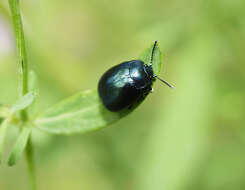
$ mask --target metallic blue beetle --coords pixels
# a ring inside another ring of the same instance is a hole
[[[144,62],[140,60],[133,60],[131,61],[124,62],[111,68],[103,74],[100,80],[98,85],[98,89],[99,95],[105,107],[109,110],[113,112],[117,112],[125,109],[129,109],[138,104],[142,102],[147,95],[152,91],[152,87],[153,81],[157,78],[172,88],[172,86],[165,81],[159,78],[153,73],[152,64],[148,65],[144,64]],[[157,42],[157,40],[154,44],[152,51],[151,62],[152,63],[154,52]]]

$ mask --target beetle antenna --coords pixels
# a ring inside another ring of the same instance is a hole
[[[154,53],[155,50],[157,45],[157,39],[154,43],[152,50],[151,60],[150,61],[150,65],[152,65]],[[166,81],[160,78],[156,75],[153,76],[155,77],[162,82],[171,88],[174,89],[174,86],[173,86]]]
[[[154,43],[153,47],[152,52],[150,63],[150,65],[152,65],[154,52],[157,45],[157,39]]]
[[[174,89],[174,86],[173,86],[166,81],[162,79],[155,75],[154,77],[155,77],[162,82],[171,88]]]

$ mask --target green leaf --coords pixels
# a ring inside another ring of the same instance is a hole
[[[2,155],[4,150],[5,140],[7,129],[9,125],[7,124],[9,124],[9,120],[7,119],[5,119],[2,124],[0,128],[0,164],[2,160]]]
[[[90,91],[81,92],[65,100],[53,107],[49,109],[41,115],[34,121],[37,128],[44,131],[55,134],[67,134],[84,133],[100,129],[109,125],[117,121],[128,114],[140,104],[135,105],[133,109],[129,110],[125,110],[120,112],[111,112],[106,109],[103,105],[98,95],[97,90],[88,90]],[[157,44],[154,52],[153,65],[154,73],[159,74],[162,62],[161,61],[161,53]],[[142,54],[141,59],[143,61],[147,64],[150,64],[150,60],[152,55],[152,51],[153,45],[149,48]]]
[[[11,112],[14,113],[16,112],[24,109],[31,105],[33,103],[35,96],[33,92],[30,92],[28,93],[22,97],[15,103],[11,109]]]
[[[91,131],[100,129],[107,126],[112,123],[118,120],[127,114],[130,111],[116,112],[111,112],[106,109],[102,104],[99,98],[96,90],[89,90],[87,91],[78,93],[78,94],[71,97],[65,100],[53,107],[48,110],[41,116],[35,121],[36,127],[40,129],[47,132],[57,134],[64,134],[85,133]]]
[[[152,65],[154,74],[157,75],[159,75],[161,71],[162,67],[162,54],[159,47],[158,43],[157,43],[154,51]],[[151,63],[152,52],[154,45],[154,43],[140,55],[139,59],[143,61],[145,64],[150,65]]]
[[[18,161],[22,154],[25,149],[27,143],[30,135],[31,133],[31,127],[24,127],[21,132],[18,138],[11,154],[8,161],[8,165],[11,166],[15,165],[17,161]]]

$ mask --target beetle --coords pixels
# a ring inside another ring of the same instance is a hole
[[[174,87],[168,83],[154,74],[152,66],[153,57],[155,49],[157,45],[157,41],[155,41],[152,51],[150,65],[146,65],[143,61],[139,60],[134,60],[123,62],[111,68],[104,73],[100,79],[98,84],[98,88],[99,96],[102,102],[107,109],[113,112],[118,112],[125,109],[130,109],[135,106],[140,104],[144,99],[152,90],[152,85],[156,78],[172,88]]]

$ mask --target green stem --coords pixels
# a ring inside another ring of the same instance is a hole
[[[36,190],[36,186],[35,173],[34,161],[33,150],[33,146],[31,140],[31,135],[27,143],[26,150],[26,159],[28,170],[31,188],[31,190]]]
[[[24,35],[21,17],[20,12],[19,4],[19,0],[9,0],[9,3],[13,21],[15,37],[16,39],[16,43],[18,50],[18,59],[20,70],[20,94],[21,96],[25,95],[28,91],[28,70],[27,59],[25,43]]]
[[[19,70],[20,86],[20,96],[24,96],[28,91],[28,68],[26,50],[24,35],[22,22],[21,17],[19,4],[19,0],[9,0],[9,4],[12,17],[13,21],[14,30],[16,41],[16,42],[18,53]],[[27,164],[30,180],[31,185],[31,189],[34,190],[36,189],[35,180],[34,170],[33,153],[33,149],[32,145],[31,140],[28,140],[27,146],[26,149],[26,158]],[[22,110],[20,114],[21,116],[21,121],[22,121],[24,125],[28,120],[28,114],[26,110]]]

